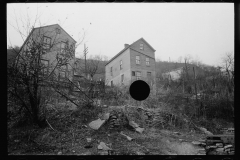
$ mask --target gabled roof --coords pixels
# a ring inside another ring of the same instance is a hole
[[[33,28],[24,42],[19,51],[19,54],[22,49],[24,45],[25,47],[25,45],[28,40],[30,36],[36,28],[37,29],[38,29],[47,27],[56,25],[64,31],[76,44],[76,41],[63,29],[59,24],[54,24],[50,25],[44,26]]]
[[[140,39],[136,41],[136,42],[140,40],[142,40],[155,52],[156,51],[144,38],[140,38]],[[135,42],[134,41],[134,43],[135,43]]]
[[[56,25],[62,29],[75,43],[77,41],[73,39],[72,36],[71,36],[58,24],[53,24],[51,25],[43,26],[34,28],[32,29],[37,29],[47,27]]]
[[[131,48],[132,45],[137,42],[141,40],[143,40],[155,53],[156,50],[148,43],[147,42],[147,41],[142,38],[139,39],[131,44],[131,45],[128,46],[122,50],[107,62],[105,66],[107,65],[116,58],[120,55],[126,50],[129,48]]]

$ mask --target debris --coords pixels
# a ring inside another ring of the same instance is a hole
[[[87,139],[87,143],[85,147],[83,148],[92,148],[93,147],[91,141],[92,143],[92,138],[85,138]]]
[[[106,145],[104,142],[100,142],[99,146],[98,144],[98,149],[101,150],[105,150],[105,151],[109,150],[113,150],[107,146]]]
[[[100,119],[104,120],[108,120],[110,115],[110,113],[107,113],[103,115]]]
[[[126,135],[121,132],[119,133],[124,136],[130,141],[131,141],[133,140],[134,139]]]
[[[138,124],[133,121],[129,121],[129,125],[133,127],[137,132],[142,133],[144,129],[145,128],[140,128]]]
[[[201,145],[201,142],[196,141],[192,141],[192,144],[197,145]]]
[[[143,128],[137,127],[139,128],[135,128],[136,131],[140,133],[142,133],[144,130],[144,128]]]
[[[103,105],[103,108],[107,108],[108,106],[107,105]]]
[[[133,121],[129,121],[129,125],[133,127],[134,128],[140,127],[139,126],[139,125]]]
[[[231,145],[228,145],[224,146],[224,149],[230,148],[234,146]]]
[[[61,151],[56,154],[60,155],[62,154],[62,153]]]
[[[203,132],[208,135],[214,135],[206,129],[207,128],[199,127],[199,129]]]
[[[137,151],[136,154],[139,155],[146,155],[144,153]]]
[[[174,134],[181,135],[181,133],[177,132],[173,132]]]
[[[101,120],[100,118],[96,120],[91,122],[90,124],[89,122],[89,127],[95,130],[97,130],[103,125],[106,120]]]
[[[82,128],[87,128],[87,126],[86,125],[82,125],[81,128],[84,129]]]
[[[79,155],[91,155],[91,152],[87,151],[89,152],[86,152]]]
[[[101,155],[108,155],[108,151],[99,151],[98,153]]]
[[[220,148],[223,147],[223,143],[216,143],[216,146]]]
[[[219,152],[224,152],[224,148],[217,148],[216,151]]]

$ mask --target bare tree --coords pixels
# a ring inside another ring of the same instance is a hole
[[[223,64],[222,68],[224,69],[227,74],[229,82],[233,83],[234,77],[234,56],[232,52],[228,52],[230,53],[226,53],[225,57],[223,57]]]
[[[44,92],[50,87],[49,85],[55,86],[56,82],[59,82],[64,79],[65,76],[71,76],[75,57],[74,53],[76,48],[75,43],[71,41],[63,39],[59,35],[59,30],[46,29],[43,27],[34,28],[35,23],[38,21],[40,22],[37,14],[33,25],[30,25],[30,19],[31,18],[27,17],[27,22],[22,24],[26,30],[21,30],[19,26],[18,20],[16,18],[17,27],[12,25],[25,41],[19,52],[16,48],[12,48],[17,55],[15,60],[14,65],[8,65],[8,92],[9,98],[14,99],[16,104],[20,104],[20,108],[24,108],[28,114],[33,123],[37,124],[41,127],[46,126],[48,122],[47,121],[44,113],[47,97]],[[62,41],[65,41],[64,46]],[[30,35],[27,37],[25,36]]]

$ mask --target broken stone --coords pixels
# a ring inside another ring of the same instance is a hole
[[[91,152],[87,151],[89,152],[86,152],[79,155],[91,155]]]
[[[196,145],[200,145],[202,143],[197,141],[192,141],[192,144]]]
[[[131,141],[133,140],[134,139],[126,135],[121,132],[119,133],[124,136],[130,141]]]
[[[129,125],[133,127],[134,128],[140,127],[139,126],[139,125],[133,121],[129,121]]]
[[[99,151],[99,153],[98,151],[99,155],[108,155],[108,151]]]
[[[100,118],[96,120],[91,122],[90,124],[89,122],[89,127],[95,130],[97,130],[103,125],[106,120],[101,120]]]
[[[181,133],[177,132],[173,132],[174,134],[181,135]]]
[[[221,143],[216,143],[216,146],[221,148],[222,146],[223,148],[223,144]]]
[[[110,113],[108,113],[104,114],[101,118],[103,120],[108,120],[110,115]]]
[[[104,142],[100,142],[99,146],[98,144],[98,149],[101,150],[106,150],[104,151],[110,150],[112,149],[108,147]]]
[[[217,148],[216,151],[219,152],[224,152],[224,148]]]
[[[144,153],[137,151],[136,154],[139,155],[146,155]]]
[[[136,131],[140,133],[142,133],[144,130],[144,128],[143,128],[137,127],[139,128],[135,128]]]
[[[233,147],[232,145],[227,145],[223,147],[225,148],[225,149]]]
[[[206,129],[207,128],[199,127],[199,129],[203,132],[208,135],[214,135]]]

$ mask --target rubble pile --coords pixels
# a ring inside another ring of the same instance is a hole
[[[229,145],[225,145],[224,147],[223,143],[216,143],[215,145],[211,145],[206,147],[207,155],[234,155],[235,151],[234,146],[230,144]]]
[[[129,124],[129,121],[126,115],[122,112],[117,110],[112,110],[114,111],[110,112],[110,115],[108,121],[109,126],[108,124],[108,126],[109,130],[113,130],[120,131]]]
[[[225,130],[224,134],[216,135],[211,135],[207,136],[206,141],[206,151],[207,155],[234,155],[235,151],[234,133],[234,129],[230,128]]]

